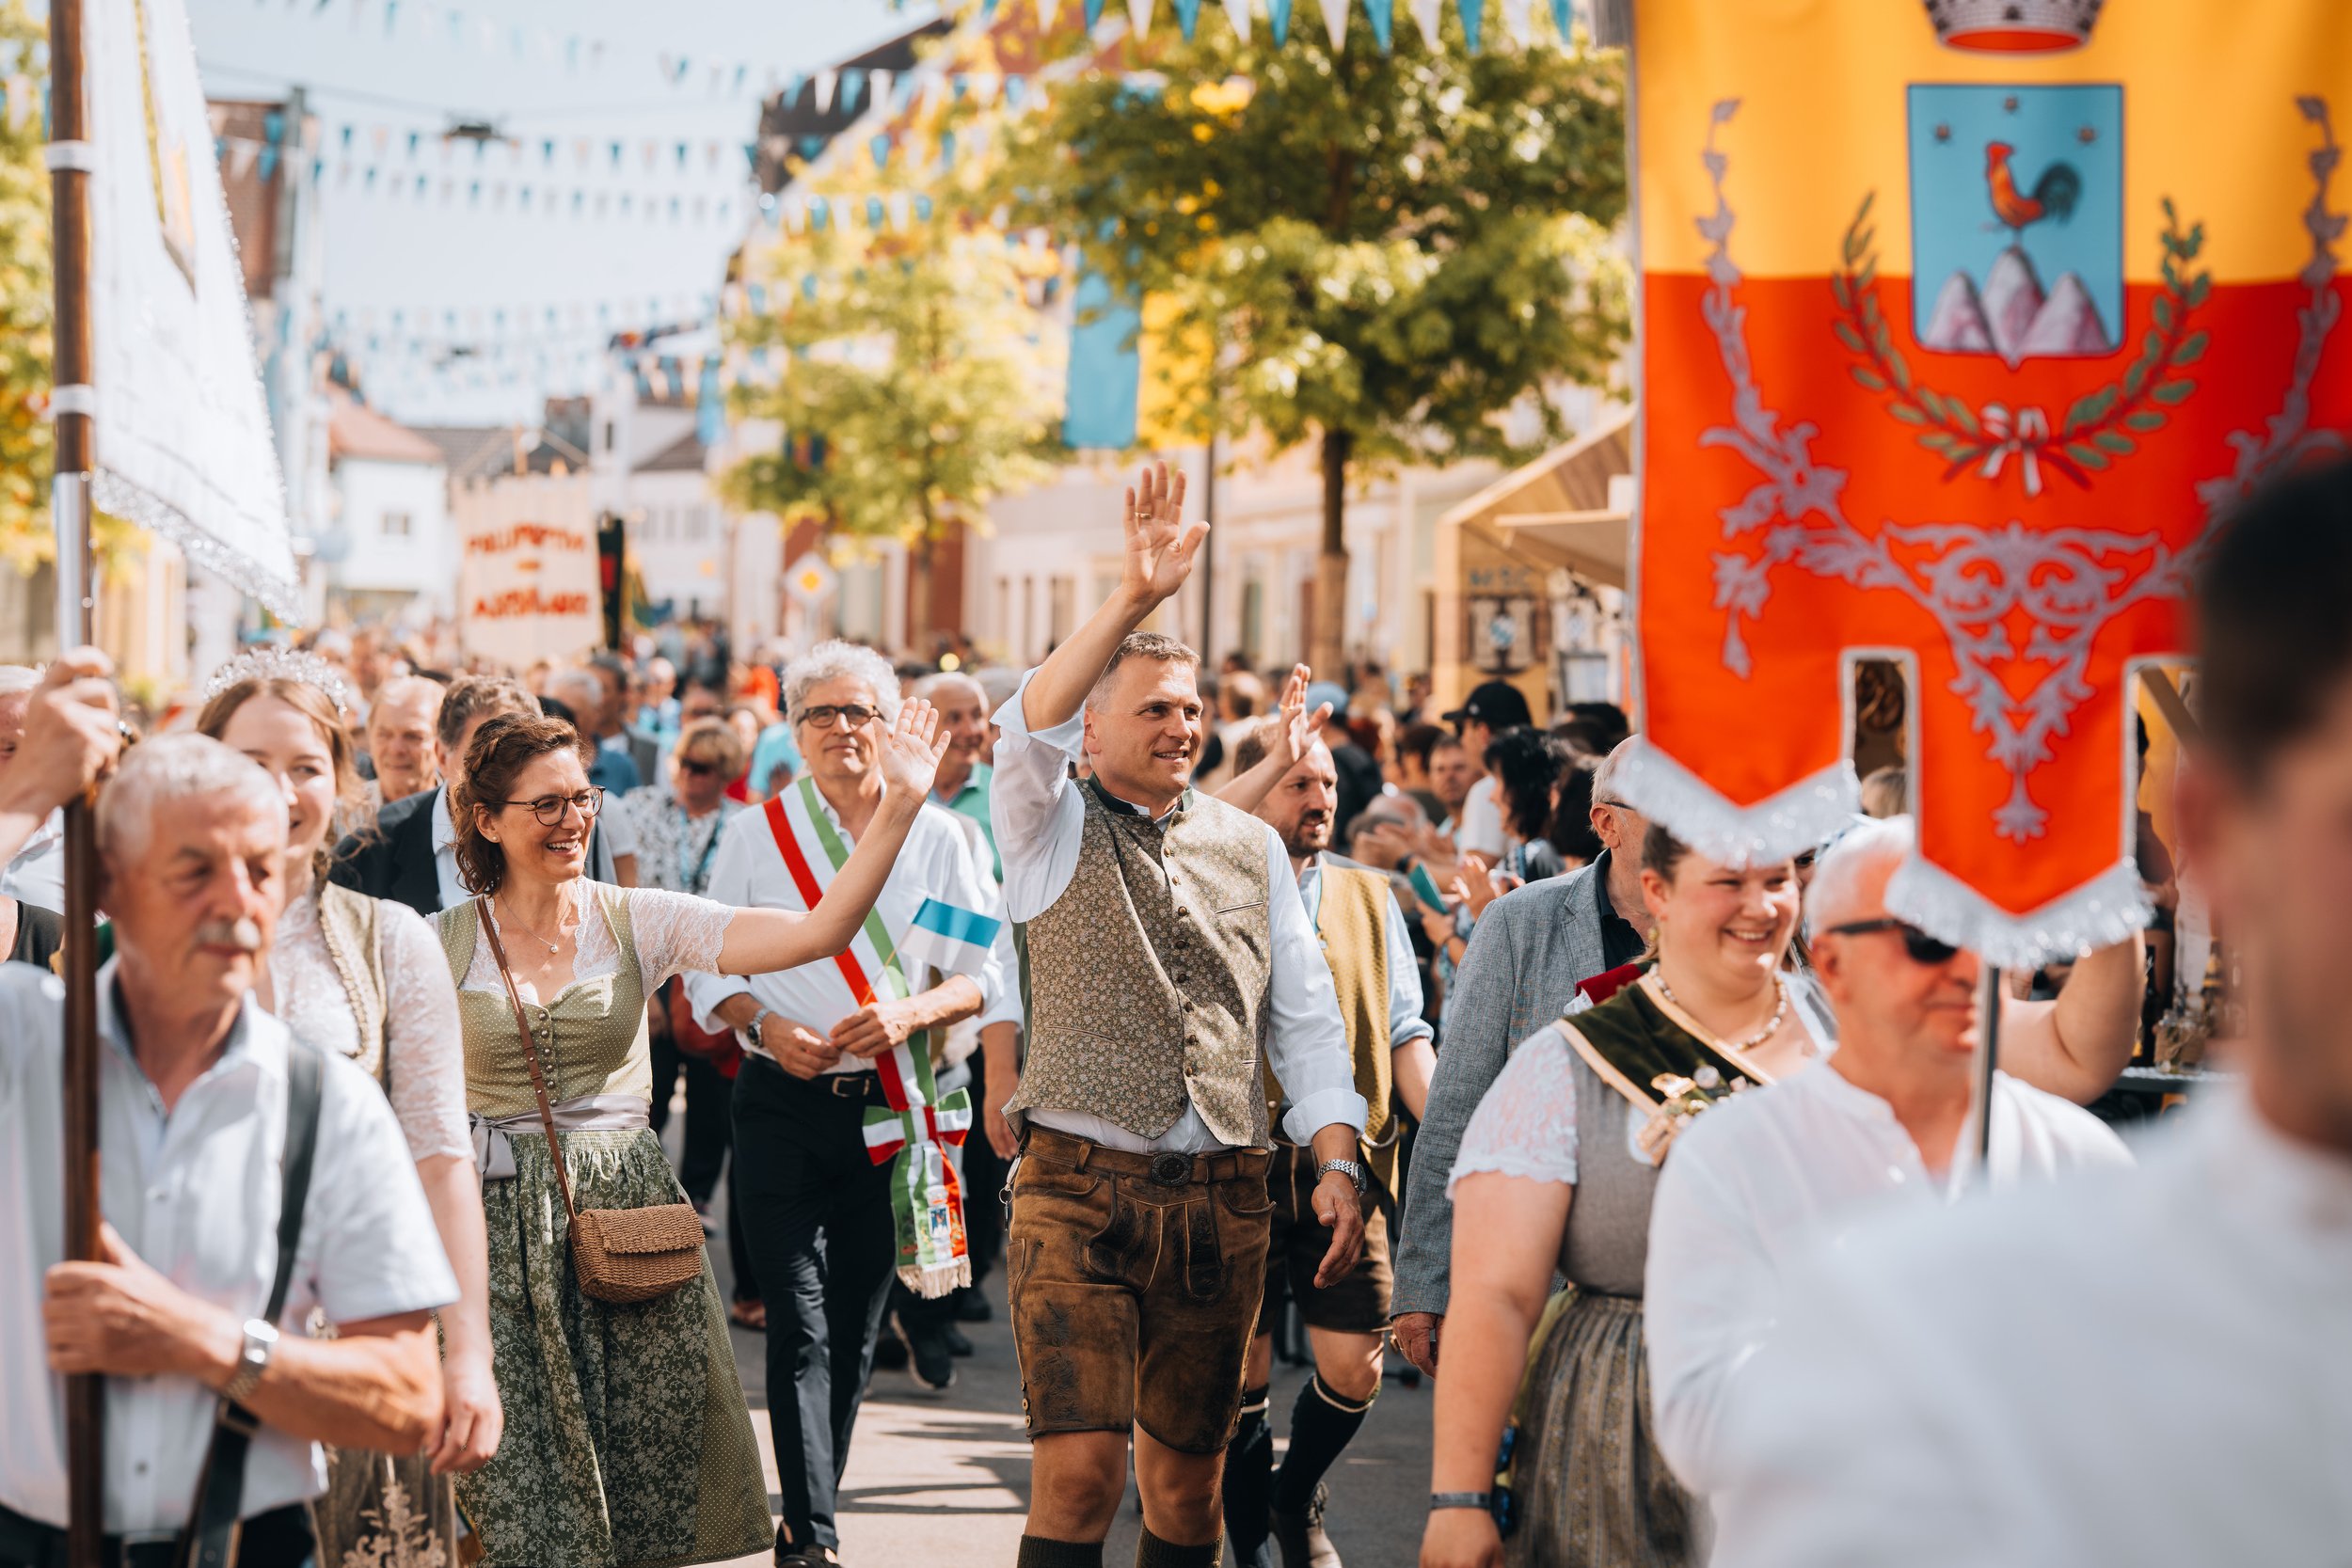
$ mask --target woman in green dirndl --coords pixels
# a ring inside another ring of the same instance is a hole
[[[588,784],[581,740],[569,724],[522,714],[485,722],[469,750],[455,857],[473,899],[439,916],[439,937],[458,990],[469,1114],[484,1171],[494,1368],[507,1422],[498,1456],[458,1485],[458,1497],[492,1568],[644,1568],[731,1559],[769,1550],[774,1537],[764,1480],[715,1281],[707,1265],[683,1288],[641,1303],[618,1306],[583,1294],[574,1274],[552,1159],[562,1158],[577,1209],[634,1209],[686,1201],[647,1119],[651,1073],[644,999],[676,973],[757,974],[822,960],[846,947],[867,913],[929,790],[943,746],[929,705],[908,703],[880,750],[887,794],[873,826],[813,911],[736,909],[680,893],[612,887],[583,878],[588,832],[602,798]],[[484,921],[500,939],[546,1080],[561,1149],[548,1149],[518,1027]]]
[[[1518,1047],[1469,1125],[1450,1180],[1454,1213],[1452,1307],[1444,1320],[1432,1487],[1438,1493],[1488,1493],[1504,1431],[1518,1398],[1511,1491],[1517,1528],[1506,1544],[1488,1513],[1454,1507],[1431,1513],[1421,1560],[1423,1568],[1675,1568],[1706,1560],[1704,1509],[1678,1485],[1653,1444],[1643,1337],[1642,1293],[1650,1203],[1660,1166],[1678,1127],[1717,1097],[1772,1083],[1832,1047],[1834,1028],[1808,980],[1784,966],[1802,904],[1798,880],[1788,862],[1739,870],[1705,860],[1653,826],[1644,848],[1643,890],[1656,926],[1654,964],[1606,1000],[1545,1027]],[[1571,1290],[1546,1304],[1555,1267]]]

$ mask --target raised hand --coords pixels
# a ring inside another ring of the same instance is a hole
[[[938,766],[947,748],[949,738],[941,724],[938,714],[929,702],[917,698],[902,702],[895,723],[881,734],[878,745],[878,766],[889,792],[918,806],[932,787]]]
[[[86,647],[70,650],[52,661],[28,705],[14,766],[8,771],[6,798],[0,800],[0,810],[13,805],[39,816],[75,799],[111,768],[120,747],[110,662],[100,650]]]
[[[1136,486],[1124,491],[1121,593],[1136,605],[1153,607],[1174,594],[1188,577],[1196,555],[1209,529],[1206,521],[1184,522],[1182,514],[1187,481],[1181,471],[1170,477],[1166,462],[1156,461],[1145,467]]]
[[[1333,712],[1330,703],[1319,704],[1311,714],[1304,702],[1311,676],[1309,665],[1296,664],[1285,679],[1279,696],[1276,741],[1293,766],[1307,753]]]

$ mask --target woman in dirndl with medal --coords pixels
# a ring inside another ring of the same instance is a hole
[[[1653,824],[1643,850],[1643,891],[1655,926],[1653,961],[1602,1000],[1541,1029],[1518,1047],[1469,1124],[1449,1184],[1454,1207],[1452,1307],[1445,1320],[1432,1486],[1464,1505],[1433,1508],[1422,1544],[1422,1568],[1468,1568],[1508,1561],[1517,1568],[1674,1568],[1706,1560],[1704,1508],[1681,1488],[1659,1454],[1652,1435],[1643,1334],[1642,1295],[1650,1205],[1661,1164],[1678,1129],[1720,1097],[1775,1082],[1832,1048],[1834,1027],[1810,981],[1785,965],[1801,911],[1801,888],[1790,862],[1739,868],[1705,860]],[[1508,1426],[1510,1486],[1488,1505]],[[1571,1287],[1547,1303],[1555,1267]]]
[[[813,911],[738,909],[678,892],[611,887],[583,878],[588,833],[603,800],[587,781],[583,742],[570,725],[533,715],[503,715],[484,724],[470,746],[456,817],[458,868],[473,898],[440,914],[438,935],[457,987],[469,1095],[488,1227],[490,1331],[507,1429],[499,1455],[457,1490],[492,1568],[561,1563],[576,1568],[697,1563],[769,1552],[774,1540],[767,1491],[718,1292],[695,1218],[648,1123],[651,1071],[644,999],[678,973],[756,974],[819,961],[846,948],[870,908],[930,789],[944,744],[931,708],[908,703],[879,748],[886,795],[872,826]]]

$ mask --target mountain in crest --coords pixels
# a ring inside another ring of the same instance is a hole
[[[2096,356],[2113,352],[2117,345],[2087,287],[2074,272],[2062,274],[2046,296],[2033,265],[2021,247],[2012,245],[2000,251],[1980,290],[1965,269],[1954,269],[1940,289],[1920,343],[1930,350],[1960,354],[1995,354],[2012,368],[2028,358]]]
[[[2102,322],[2096,305],[2079,277],[2072,272],[2062,275],[2039,311],[2018,350],[2019,357],[2098,356],[2112,351],[2116,343]]]
[[[1964,272],[1956,270],[1947,277],[1936,298],[1922,342],[1928,349],[1955,353],[1994,353],[1990,331],[1973,281]]]
[[[2012,368],[2023,356],[2023,346],[2044,302],[2043,291],[2029,259],[2018,245],[2005,246],[1989,272],[1979,298],[1994,348]]]

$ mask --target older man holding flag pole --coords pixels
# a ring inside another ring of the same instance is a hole
[[[1001,995],[1005,981],[994,957],[1000,898],[959,817],[927,804],[857,939],[831,962],[742,979],[689,975],[688,993],[704,1026],[735,1028],[748,1053],[734,1092],[735,1147],[747,1241],[771,1311],[766,1346],[769,1409],[783,1499],[777,1560],[800,1566],[838,1562],[835,1495],[894,1275],[925,1297],[939,1297],[969,1277],[960,1189],[947,1153],[972,1123],[968,1094],[938,1091],[930,1038]],[[874,741],[899,706],[899,686],[888,663],[869,649],[827,641],[787,669],[784,695],[806,773],[761,810],[741,812],[723,830],[708,885],[711,898],[742,906],[813,909],[882,800]],[[944,1349],[917,1344],[916,1375],[943,1389],[954,1376]]]

